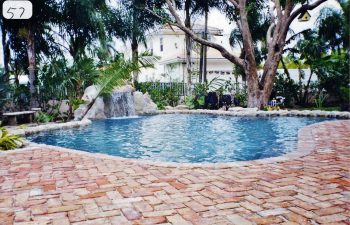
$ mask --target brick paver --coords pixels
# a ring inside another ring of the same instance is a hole
[[[350,224],[350,121],[335,121],[305,127],[302,132],[311,134],[315,150],[307,156],[276,162],[252,161],[246,164],[223,167],[207,166],[188,167],[184,166],[157,166],[120,158],[107,158],[88,153],[84,154],[72,151],[65,151],[54,148],[38,147],[0,154],[0,224],[52,224],[56,225],[75,224],[90,224],[95,225],[104,224],[170,224],[177,225],[196,224],[200,225],[227,224],[247,225],[258,224]],[[303,150],[303,143],[299,144],[299,151]],[[306,140],[305,147],[311,144]]]

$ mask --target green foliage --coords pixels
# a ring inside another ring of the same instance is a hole
[[[147,82],[137,83],[136,85],[136,89],[141,91],[141,92],[145,93],[147,92],[155,103],[160,110],[164,109],[166,105],[172,106],[174,106],[173,107],[177,105],[180,99],[180,94],[181,86],[184,84],[180,83],[173,83],[169,86],[161,87],[161,83],[158,81],[154,83],[152,82]],[[154,86],[151,85],[154,84]]]
[[[266,111],[276,111],[280,110],[280,107],[278,106],[264,106],[263,110]]]
[[[7,84],[5,82],[1,82],[0,80],[0,106],[4,106],[7,101],[9,100],[7,95],[8,89],[9,89]],[[2,109],[2,107],[0,107],[0,112]]]
[[[210,82],[204,83],[200,83],[196,84],[192,93],[192,95],[186,97],[185,100],[186,105],[191,109],[200,109],[204,108],[205,104],[205,98],[207,95],[209,91],[216,92],[219,94],[223,92],[224,89],[227,89],[227,83],[226,81],[218,77],[214,77]]]
[[[190,96],[186,96],[185,99],[185,103],[189,108],[190,109],[194,109],[195,107],[195,101],[193,96],[191,94]]]
[[[340,87],[341,97],[342,101],[346,103],[350,103],[350,87]]]
[[[288,78],[284,73],[280,73],[276,76],[273,89],[271,98],[272,97],[281,96],[285,97],[285,98],[284,102],[285,106],[292,106],[299,101],[299,98],[298,93],[300,93],[301,86],[293,80]]]
[[[25,109],[29,107],[30,94],[28,86],[21,84],[19,85],[15,84],[11,86],[10,87],[11,99],[13,103],[13,104],[17,106],[17,109],[15,110],[21,110]]]
[[[338,99],[342,101],[342,96],[341,87],[349,87],[349,53],[340,53],[342,54],[334,53],[319,60],[324,64],[319,68],[318,72],[319,86],[319,90],[324,89],[327,91],[328,95],[333,96]]]
[[[142,68],[153,68],[155,61],[159,59],[156,57],[146,55],[139,57],[139,63],[132,62],[131,60],[125,60],[122,58],[117,59],[116,61],[105,68],[101,71],[101,75],[99,77],[96,81],[96,83],[99,87],[99,95],[105,95],[111,93],[115,87],[120,86],[130,80],[132,72],[138,71]]]
[[[267,51],[266,34],[271,23],[270,20],[271,17],[267,14],[269,11],[269,6],[266,1],[262,0],[258,0],[254,1],[247,1],[247,14],[249,26],[252,35],[252,39],[254,44],[254,49],[256,61],[258,66],[262,62],[266,59]],[[243,48],[243,37],[240,29],[238,27],[233,29],[230,35],[229,40],[230,45],[234,47],[238,47]],[[231,9],[227,13],[230,18],[237,23],[239,23],[239,17],[236,10]],[[244,54],[241,54],[240,58],[244,59]],[[242,74],[245,71],[241,70]]]
[[[103,43],[107,38],[104,20],[105,16],[109,14],[110,9],[107,4],[105,0],[75,0],[73,1],[61,1],[61,6],[59,11],[60,15],[60,21],[59,26],[62,33],[60,36],[65,41],[70,44],[69,48],[69,52],[74,60],[86,56],[86,52],[89,48],[93,47],[94,42]]]
[[[54,115],[43,112],[38,112],[37,116],[35,117],[35,121],[38,123],[46,123],[54,121],[55,117]]]
[[[81,99],[70,99],[69,101],[72,106],[73,111],[74,111],[79,108],[80,105],[85,104],[85,101]]]
[[[189,95],[191,96],[186,96],[185,100],[185,104],[191,109],[200,109],[204,108],[205,104],[205,96],[203,95],[200,96],[196,95]]]
[[[10,135],[8,131],[3,127],[0,127],[0,151],[4,151],[18,148],[19,147],[19,143],[22,143],[23,138],[20,137],[16,135]]]
[[[87,57],[83,57],[74,61],[70,67],[65,59],[54,59],[51,64],[47,64],[40,68],[38,78],[39,76],[39,80],[41,97],[45,102],[51,99],[56,99],[60,100],[74,98],[80,98],[82,95],[86,87],[92,85],[99,75],[99,72],[93,60]]]
[[[323,92],[325,91],[321,91],[314,101],[315,103],[316,108],[323,108],[323,105],[327,97],[327,95]]]
[[[247,107],[248,102],[248,98],[247,91],[245,90],[237,90],[234,96],[235,100],[236,99],[240,102],[240,106],[243,107]]]

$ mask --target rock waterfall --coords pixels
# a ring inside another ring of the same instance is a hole
[[[105,97],[98,97],[86,116],[86,118],[93,119],[101,119],[117,117],[125,117],[138,115],[151,114],[156,112],[157,108],[156,104],[152,101],[150,97],[147,93],[143,94],[144,93],[136,91],[129,85],[125,85],[113,91],[109,96]],[[97,90],[96,86],[89,86],[85,91],[82,99],[87,103],[81,105],[74,113],[75,119],[79,120],[86,109],[88,104],[97,96]]]
[[[110,118],[117,117],[134,116],[136,115],[134,101],[133,97],[132,92],[113,92],[111,95],[105,98],[105,113],[106,117]]]

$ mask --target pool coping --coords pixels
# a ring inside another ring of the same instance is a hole
[[[280,110],[268,111],[258,110],[254,108],[242,108],[242,109],[235,111],[212,110],[202,109],[195,109],[188,110],[190,109],[172,110],[159,110],[154,113],[146,114],[144,115],[161,114],[205,114],[225,116],[244,117],[303,117],[320,117],[329,118],[346,119],[350,119],[350,112],[333,111],[311,110]]]
[[[3,154],[10,154],[39,148],[43,148],[55,151],[61,151],[69,153],[77,154],[88,157],[95,157],[101,159],[117,160],[124,163],[131,163],[135,164],[152,166],[163,167],[205,168],[228,168],[262,164],[282,162],[307,156],[315,150],[316,143],[318,139],[314,135],[313,130],[320,126],[326,125],[327,126],[342,120],[337,120],[335,121],[324,121],[306,126],[298,130],[298,140],[296,149],[292,151],[280,156],[261,159],[245,161],[241,161],[210,163],[206,162],[202,163],[190,163],[170,162],[154,161],[146,159],[129,158],[125,158],[118,156],[114,156],[101,153],[95,153],[79,150],[43,144],[39,144],[32,142],[28,142],[28,147],[12,150],[0,152],[0,156]],[[90,124],[92,121],[74,121],[73,124],[67,125],[56,126],[56,129],[66,129],[79,126],[84,126]],[[44,131],[41,127],[39,132]],[[185,113],[185,111],[181,111],[181,113]],[[209,114],[207,111],[205,114]]]

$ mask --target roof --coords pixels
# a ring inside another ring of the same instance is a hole
[[[302,19],[302,17],[306,14],[310,17],[311,17],[310,13],[307,11],[305,11],[305,12],[299,15],[298,19]]]
[[[184,34],[184,32],[179,28],[175,26],[165,25],[159,30],[154,32],[154,33],[171,34]],[[215,27],[208,26],[208,34],[219,36],[221,36],[223,32],[223,30]],[[202,25],[197,24],[193,25],[191,30],[197,34],[199,34],[205,31],[205,26],[203,25]]]

